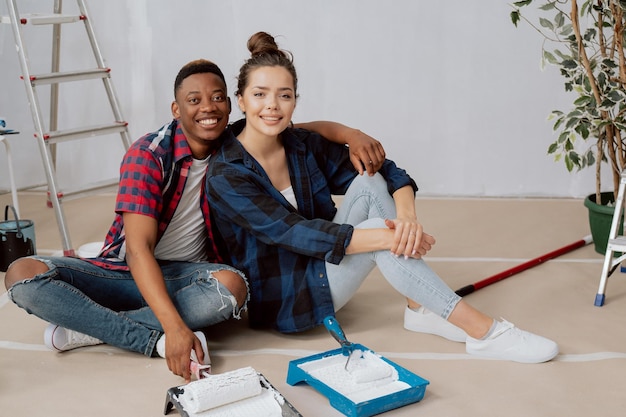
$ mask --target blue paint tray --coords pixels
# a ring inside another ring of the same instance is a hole
[[[339,348],[303,358],[290,361],[288,369],[287,383],[292,386],[302,382],[307,383],[329,399],[330,405],[347,416],[360,417],[368,417],[420,401],[424,396],[428,381],[387,359],[379,356],[384,361],[393,367],[398,372],[398,381],[404,382],[408,387],[393,393],[366,400],[355,402],[312,375],[301,367],[307,363],[334,356],[339,356],[346,360],[343,349]],[[354,344],[354,348],[363,351],[373,352],[365,346],[358,344]]]

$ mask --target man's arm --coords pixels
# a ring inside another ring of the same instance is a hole
[[[385,159],[385,152],[383,146],[379,141],[360,131],[335,122],[325,121],[313,121],[315,122],[299,123],[293,126],[313,131],[333,142],[347,145],[350,149],[350,158],[357,171],[362,175],[366,170],[370,176],[380,169]]]
[[[124,213],[123,218],[126,235],[126,259],[132,275],[142,295],[160,323],[166,336],[165,343],[166,360],[169,368],[174,374],[181,376],[188,382],[190,378],[190,352],[195,348],[198,359],[202,361],[203,352],[200,342],[184,322],[172,301],[167,291],[161,269],[154,256],[158,224],[156,219],[144,215],[132,213]]]

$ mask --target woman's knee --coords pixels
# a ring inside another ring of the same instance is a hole
[[[353,181],[351,186],[351,188],[353,184],[356,187],[360,186],[368,189],[369,190],[374,190],[372,189],[380,190],[388,194],[387,189],[387,183],[384,177],[380,173],[376,173],[372,176],[366,175],[357,175]]]
[[[5,286],[8,291],[15,283],[32,278],[38,275],[47,272],[49,269],[45,263],[33,258],[20,258],[9,265],[5,275]]]
[[[237,273],[233,271],[227,270],[222,270],[213,274],[216,279],[230,291],[237,301],[238,307],[242,307],[245,303],[247,299],[248,295],[248,289],[245,281],[243,277]]]

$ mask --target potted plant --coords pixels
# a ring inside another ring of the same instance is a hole
[[[540,15],[534,23],[522,13],[522,9],[531,4],[534,0],[525,0],[512,3],[511,19],[515,27],[521,21],[526,22],[545,38],[542,48],[542,61],[557,66],[564,80],[565,90],[573,93],[574,98],[571,109],[565,111],[555,110],[549,115],[554,122],[553,129],[557,132],[556,139],[548,146],[548,154],[553,155],[556,161],[563,161],[569,172],[595,166],[596,182],[596,191],[585,199],[585,205],[590,209],[590,224],[596,252],[604,255],[613,211],[612,205],[619,186],[620,176],[626,164],[626,62],[624,45],[626,40],[624,35],[626,1],[608,0],[541,0],[533,2],[538,6]],[[604,190],[602,182],[602,167],[610,169],[612,180],[609,190]],[[600,212],[600,219],[596,218],[596,211]]]

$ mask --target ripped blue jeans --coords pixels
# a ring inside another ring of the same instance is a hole
[[[155,346],[163,331],[160,323],[143,298],[129,271],[121,271],[102,268],[84,260],[68,257],[33,257],[46,263],[50,270],[31,279],[16,283],[8,291],[9,298],[18,306],[44,320],[94,337],[108,344],[124,349],[141,353],[147,356],[155,356]],[[236,298],[211,274],[220,270],[230,270],[242,275],[238,270],[222,264],[181,262],[167,262],[161,266],[167,289],[180,315],[189,328],[197,330],[234,317],[238,319],[245,306],[238,308]]]

